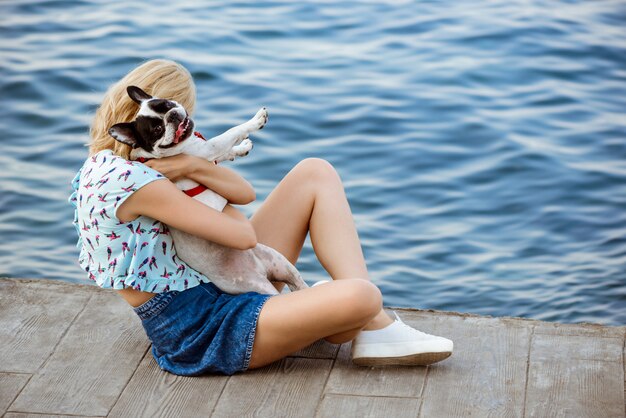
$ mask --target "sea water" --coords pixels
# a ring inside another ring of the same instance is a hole
[[[267,127],[252,136],[255,146],[249,156],[225,165],[243,175],[257,190],[257,201],[239,208],[249,217],[293,166],[305,158],[318,157],[331,162],[343,180],[372,280],[383,290],[385,306],[427,308],[503,316],[522,316],[554,321],[622,324],[626,323],[626,3],[618,1],[395,1],[244,1],[180,2],[17,1],[0,4],[0,168],[0,276],[89,282],[78,266],[71,206],[67,203],[71,179],[86,157],[89,123],[107,87],[146,59],[167,58],[181,62],[193,73],[199,94],[195,118],[199,130],[208,138],[248,119],[263,105],[271,115]],[[307,241],[297,265],[309,284],[328,277]]]

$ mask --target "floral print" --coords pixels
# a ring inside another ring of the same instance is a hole
[[[142,215],[130,222],[122,222],[116,216],[116,210],[126,199],[143,186],[155,180],[166,179],[163,175],[141,163],[124,159],[116,155],[110,150],[103,150],[87,159],[72,181],[72,193],[68,201],[75,207],[73,223],[79,236],[77,246],[80,250],[79,264],[87,273],[88,277],[102,287],[117,289],[129,288],[156,293],[174,290],[181,291],[210,281],[207,277],[194,270],[177,257],[173,241],[167,226],[159,221]]]

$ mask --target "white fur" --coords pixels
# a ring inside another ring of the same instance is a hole
[[[277,290],[269,281],[285,282],[292,291],[308,287],[295,267],[279,252],[260,243],[250,250],[239,250],[217,244],[176,229],[170,228],[178,256],[194,269],[205,275],[222,290],[231,294],[237,294],[253,291],[268,294],[278,294]],[[193,135],[177,145],[164,149],[156,146],[153,153],[137,148],[131,152],[131,160],[139,157],[158,158],[184,153],[219,162],[245,156],[252,148],[252,143],[248,137],[250,133],[262,128],[268,119],[267,110],[263,108],[250,120],[206,141]],[[208,189],[193,198],[221,212],[228,203],[227,199]],[[177,188],[185,190],[195,187],[197,183],[189,179],[184,179],[176,182]],[[162,145],[172,143],[175,133],[166,131],[162,139],[156,142]],[[154,112],[143,101],[139,114],[147,116],[156,116]],[[178,111],[183,108],[179,106],[169,111]]]

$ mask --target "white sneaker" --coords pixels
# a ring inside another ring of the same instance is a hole
[[[328,282],[330,282],[330,280],[323,280],[316,282],[310,287],[314,287],[321,284]]]
[[[453,350],[453,342],[445,338],[428,334],[417,330],[404,323],[394,310],[396,319],[393,323],[382,329],[361,331],[353,340],[351,349],[352,361],[355,365],[368,366],[399,365],[428,365],[442,360],[450,356]]]

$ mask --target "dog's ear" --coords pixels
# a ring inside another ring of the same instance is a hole
[[[119,123],[112,126],[108,131],[111,136],[118,141],[131,146],[133,148],[137,148],[136,137],[135,122],[131,122],[129,123]]]
[[[128,86],[127,88],[127,92],[130,98],[134,101],[139,104],[146,100],[152,99],[152,96],[151,96],[145,92],[140,88],[136,86]]]

